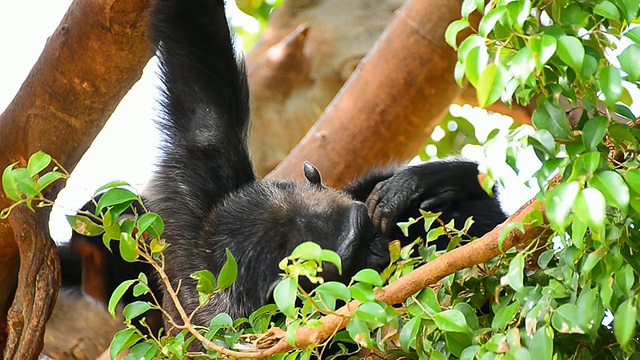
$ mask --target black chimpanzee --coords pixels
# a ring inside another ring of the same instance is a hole
[[[164,90],[161,102],[162,116],[158,124],[164,135],[163,156],[145,195],[149,208],[162,216],[166,224],[165,238],[170,245],[166,250],[166,272],[175,287],[182,281],[179,299],[189,313],[198,307],[198,295],[189,274],[204,268],[218,274],[226,258],[226,247],[235,255],[239,266],[236,284],[216,296],[194,316],[193,323],[206,326],[215,314],[225,312],[234,317],[245,317],[267,301],[272,283],[279,278],[278,263],[300,243],[310,240],[341,255],[343,274],[329,267],[322,273],[324,279],[346,281],[361,268],[370,267],[379,270],[388,264],[387,245],[392,238],[402,238],[393,224],[415,214],[420,209],[442,211],[444,220],[454,219],[461,225],[467,217],[473,216],[475,221],[469,235],[478,236],[486,233],[506,218],[497,200],[486,193],[479,184],[477,164],[463,161],[433,162],[411,167],[373,171],[340,190],[323,187],[318,171],[310,165],[304,166],[308,183],[257,180],[247,148],[247,134],[249,122],[248,90],[244,64],[235,54],[222,0],[156,0],[150,15],[151,39],[159,58]],[[173,308],[165,295],[165,306],[171,313]],[[445,238],[438,246],[446,245]]]

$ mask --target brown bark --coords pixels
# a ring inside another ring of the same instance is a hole
[[[302,163],[310,160],[320,171],[327,184],[339,187],[371,166],[370,159],[376,159],[380,162],[405,161],[415,154],[441,118],[448,106],[461,92],[452,75],[456,59],[454,50],[445,43],[443,34],[448,24],[459,17],[460,1],[437,0],[428,2],[415,0],[407,2],[400,8],[383,34],[352,75],[341,91],[327,108],[313,128],[283,162],[279,164],[269,177],[302,179]]]
[[[53,241],[45,237],[48,232],[46,228],[48,224],[44,217],[37,218],[25,205],[14,208],[9,221],[15,235],[15,239],[18,245],[20,258],[25,260],[21,265],[18,282],[25,286],[19,286],[16,291],[14,301],[8,315],[9,335],[4,355],[4,359],[33,359],[38,357],[43,346],[44,332],[45,325],[55,303],[60,285],[60,268]]]
[[[402,4],[403,0],[378,0],[356,1],[332,0],[288,0],[272,14],[266,29],[247,57],[251,95],[252,122],[251,127],[250,147],[256,171],[261,177],[266,175],[296,146],[332,99],[388,24],[394,11]],[[304,38],[291,36],[301,24],[309,29]]]
[[[49,38],[43,52],[15,97],[0,118],[1,129],[0,134],[0,167],[16,162],[23,167],[31,153],[42,150],[50,154],[69,170],[73,168],[126,92],[141,75],[143,67],[151,55],[145,38],[144,13],[150,0],[113,0],[87,1],[75,0],[53,35]],[[21,292],[32,291],[34,284],[25,276],[38,271],[40,264],[51,260],[47,251],[29,252],[34,249],[47,249],[41,242],[50,243],[40,234],[23,235],[27,225],[41,222],[46,216],[45,212],[11,215],[11,221],[0,221],[0,324],[4,321],[16,285],[19,258],[22,262],[19,279]],[[26,305],[27,293],[19,293],[11,313],[12,319],[6,359],[16,356],[21,359],[27,359],[23,348],[14,346],[19,340],[19,328],[13,328],[16,317],[23,316],[25,329],[34,332],[26,338],[34,340],[39,339],[44,328],[37,325],[48,316],[47,300],[43,300],[41,312],[31,312],[30,305]],[[40,288],[37,294],[50,299],[57,289]],[[0,208],[6,208],[11,202],[1,193]],[[30,340],[23,345],[36,347],[37,343]],[[47,194],[49,198],[55,198],[56,190]],[[29,243],[35,238],[36,244]],[[5,346],[2,341],[0,351]]]

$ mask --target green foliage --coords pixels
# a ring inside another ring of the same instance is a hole
[[[255,43],[266,27],[272,11],[282,4],[283,0],[236,0],[236,3],[239,9],[254,19],[257,25],[254,29],[249,26],[241,25],[237,26],[235,30],[242,40],[245,50],[249,50]]]
[[[458,50],[459,62],[456,68],[456,79],[460,84],[465,77],[477,90],[479,104],[485,107],[498,100],[526,105],[535,101],[536,107],[532,119],[537,131],[517,142],[512,141],[506,150],[508,163],[517,171],[516,155],[526,146],[531,146],[542,165],[534,175],[540,187],[551,232],[539,244],[546,246],[538,251],[521,252],[501,265],[502,271],[508,270],[500,280],[501,288],[488,316],[493,318],[489,326],[460,352],[461,358],[532,358],[541,359],[564,358],[627,358],[636,352],[639,335],[636,326],[640,268],[633,254],[639,247],[638,226],[640,222],[638,168],[639,134],[635,116],[629,108],[633,100],[626,89],[638,86],[638,74],[640,30],[629,26],[637,21],[640,0],[576,1],[494,0],[487,3],[465,0],[462,12],[463,18],[451,24],[446,34],[447,41]],[[456,33],[469,26],[469,14],[474,11],[484,14],[474,34],[455,45]],[[635,42],[617,55],[618,65],[609,54],[623,37]],[[548,187],[547,182],[554,173],[562,176],[559,184]],[[447,342],[446,349],[455,355],[459,348]],[[606,313],[614,318],[610,326],[603,323]],[[539,269],[529,269],[531,261],[537,263]],[[577,119],[568,113],[579,114]]]

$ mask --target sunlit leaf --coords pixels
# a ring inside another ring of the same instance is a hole
[[[51,156],[41,151],[38,151],[31,156],[28,161],[27,169],[28,169],[30,175],[33,176],[37,174],[44,169],[50,164],[52,159]]]
[[[617,102],[620,97],[622,93],[622,80],[619,69],[612,66],[607,66],[600,71],[598,75],[598,82],[601,90],[605,98],[605,102],[610,106],[612,106]]]
[[[625,49],[618,57],[619,63],[622,70],[627,73],[627,77],[629,81],[634,82],[640,79],[640,66],[638,66],[638,59],[640,59],[640,45],[632,44]],[[635,29],[640,31],[640,27]]]
[[[277,284],[274,290],[273,296],[276,304],[281,312],[290,318],[295,318],[296,316],[295,302],[297,297],[297,278],[284,278]]]
[[[588,182],[589,186],[598,189],[605,199],[607,204],[609,204],[625,212],[628,206],[630,198],[629,188],[621,176],[617,172],[608,170],[599,172]]]
[[[584,61],[585,51],[584,47],[581,41],[576,37],[567,35],[563,35],[557,39],[557,53],[560,59],[566,64],[572,68],[578,73],[581,73],[582,67]]]
[[[477,89],[477,96],[480,107],[486,107],[492,104],[499,99],[501,95],[507,80],[507,76],[506,71],[502,65],[498,63],[490,63],[483,71],[478,80]]]

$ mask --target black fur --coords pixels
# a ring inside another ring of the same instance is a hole
[[[264,303],[273,282],[278,279],[278,263],[300,243],[311,239],[324,248],[336,251],[342,257],[344,273],[340,276],[329,268],[323,275],[327,280],[345,280],[367,265],[379,269],[386,265],[386,246],[391,239],[399,237],[393,224],[417,213],[419,207],[443,212],[446,219],[455,218],[460,226],[468,216],[475,216],[474,234],[481,235],[505,219],[497,201],[486,194],[478,185],[476,164],[459,161],[432,163],[401,169],[377,170],[354,182],[341,191],[323,187],[318,174],[307,168],[312,184],[300,184],[289,181],[260,181],[256,179],[247,149],[248,109],[248,91],[244,66],[234,53],[222,0],[158,0],[151,14],[151,37],[160,59],[162,79],[164,83],[163,115],[158,124],[164,133],[164,156],[146,194],[150,207],[164,218],[166,225],[166,271],[174,286],[183,281],[179,297],[188,312],[194,310],[199,301],[190,273],[203,269],[218,273],[225,259],[225,248],[229,248],[239,263],[238,281],[229,289],[218,295],[193,318],[196,324],[205,326],[216,313],[225,312],[234,317],[246,316]],[[165,301],[165,307],[172,309],[172,305]]]

